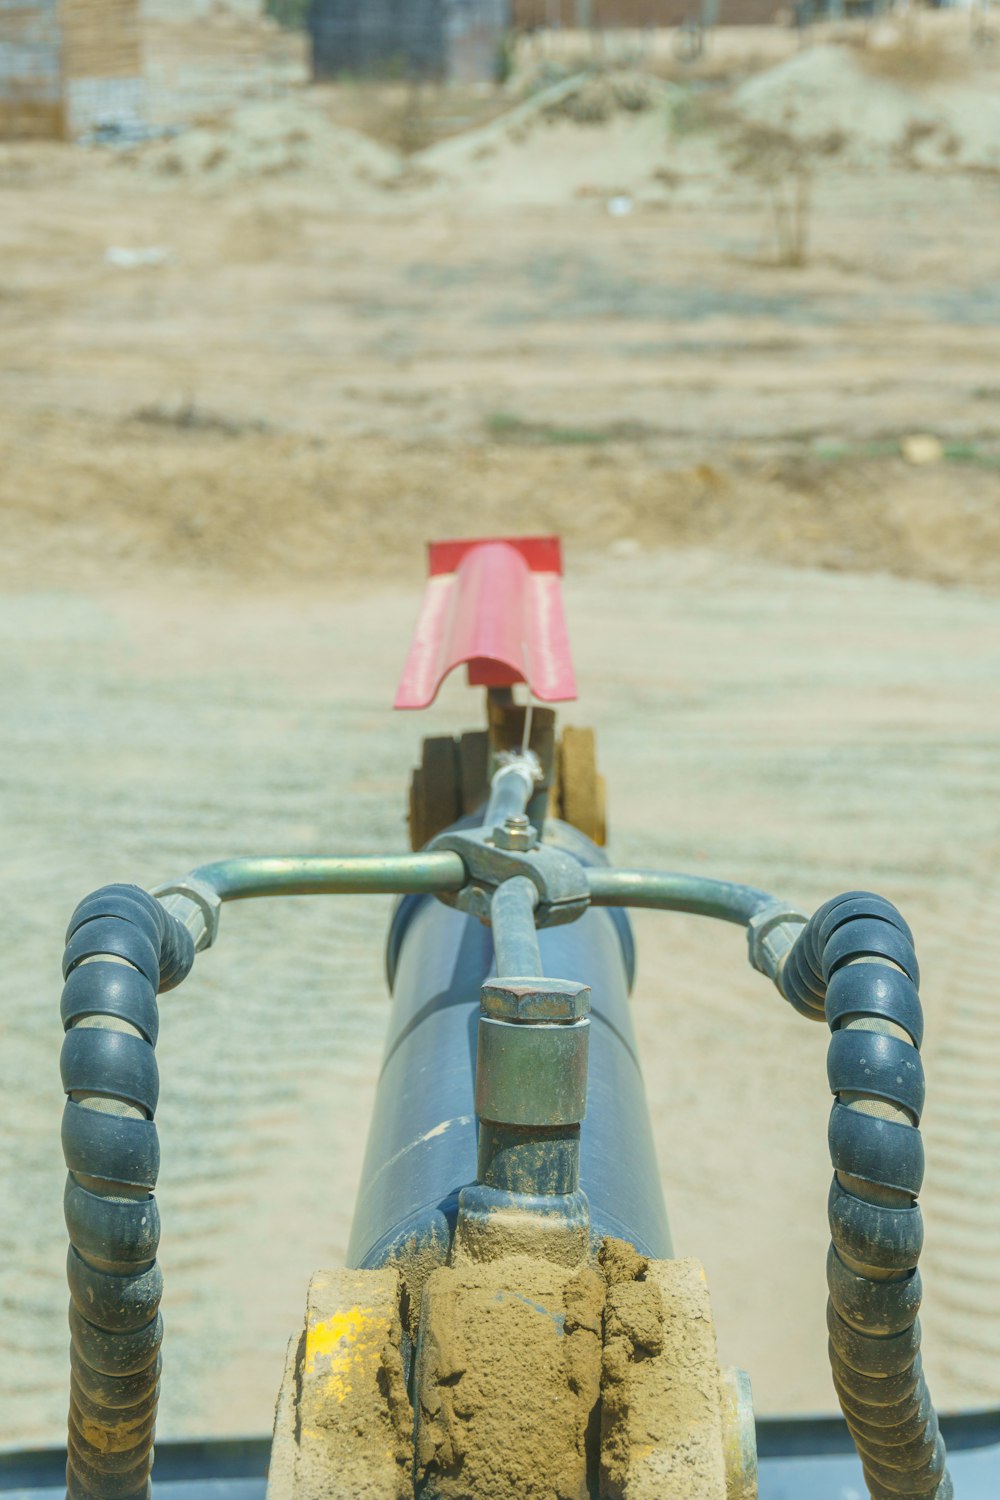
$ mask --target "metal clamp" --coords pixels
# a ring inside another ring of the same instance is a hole
[[[536,926],[540,927],[565,924],[576,920],[590,904],[586,869],[572,856],[545,843],[532,850],[508,850],[496,847],[491,826],[443,833],[431,842],[429,849],[455,852],[460,856],[467,872],[467,882],[460,891],[438,893],[441,900],[485,921],[489,920],[493,892],[505,881],[516,876],[526,876],[537,888]]]

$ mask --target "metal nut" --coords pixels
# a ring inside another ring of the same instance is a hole
[[[579,1020],[590,1013],[591,987],[577,981],[543,978],[495,978],[485,981],[481,988],[481,1014],[492,1019],[524,1023],[541,1022],[569,1022]]]
[[[771,979],[777,981],[786,958],[808,919],[806,915],[780,901],[776,901],[752,916],[747,926],[747,934],[750,962],[753,967]]]
[[[504,1124],[546,1126],[580,1123],[586,1114],[590,1020],[585,1017],[570,1023],[519,1025],[481,1015],[478,1023],[475,1105],[478,1118]]]
[[[198,879],[189,877],[160,885],[150,892],[170,914],[179,919],[192,935],[196,951],[200,952],[214,944],[218,933],[222,897],[210,885]]]
[[[493,842],[497,848],[522,852],[526,852],[536,847],[538,843],[538,833],[525,814],[513,814],[506,818],[504,824],[493,829]]]

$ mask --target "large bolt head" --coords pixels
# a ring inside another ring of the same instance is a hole
[[[507,851],[526,852],[536,847],[538,842],[538,832],[525,815],[514,814],[507,817],[503,825],[495,827],[493,833],[493,842],[496,847]]]
[[[485,981],[481,988],[481,1013],[488,1018],[518,1023],[576,1021],[590,1014],[591,987],[580,982],[545,978],[496,978]]]

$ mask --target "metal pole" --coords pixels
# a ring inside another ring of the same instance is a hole
[[[535,789],[538,761],[531,752],[512,758],[499,768],[492,779],[490,797],[483,819],[483,826],[491,827],[504,823],[507,818],[523,816]]]
[[[468,879],[463,861],[453,852],[437,851],[395,856],[309,857],[276,857],[236,858],[203,865],[182,878],[159,885],[150,892],[190,931],[198,952],[210,947],[216,939],[222,902],[262,897],[325,894],[417,894],[459,891]]]
[[[491,918],[497,975],[502,978],[513,977],[535,978],[542,976],[542,963],[533,913],[538,901],[538,889],[527,876],[515,876],[499,884],[492,898]]]
[[[445,851],[396,856],[249,857],[224,860],[197,868],[188,878],[209,885],[223,901],[263,897],[338,893],[361,894],[405,894],[459,890],[466,881],[465,868],[459,856]]]

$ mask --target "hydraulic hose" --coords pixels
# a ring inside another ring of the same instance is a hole
[[[192,968],[195,949],[190,933],[151,896],[136,886],[117,884],[100,889],[77,906],[67,929],[61,1014],[66,1033],[61,1054],[62,1083],[67,1096],[62,1125],[63,1152],[68,1170],[64,1206],[70,1241],[66,1271],[70,1290],[71,1378],[66,1487],[71,1500],[145,1500],[149,1493],[160,1365],[162,1276],[156,1260],[160,1226],[153,1190],[160,1163],[154,1115],[158,1097],[158,1076],[154,1052],[158,1030],[157,993],[177,985]]]
[[[953,1492],[937,1418],[921,1368],[919,1311],[921,1286],[917,1263],[923,1239],[922,1218],[916,1202],[925,1168],[919,1126],[924,1100],[924,1075],[919,1053],[923,1030],[918,967],[909,928],[894,906],[872,893],[850,892],[824,904],[805,925],[787,956],[779,981],[784,995],[803,1014],[829,1023],[828,1079],[834,1100],[828,1129],[833,1175],[828,1205],[832,1241],[827,1262],[829,1349],[834,1385],[862,1463],[872,1500],[951,1500]]]

